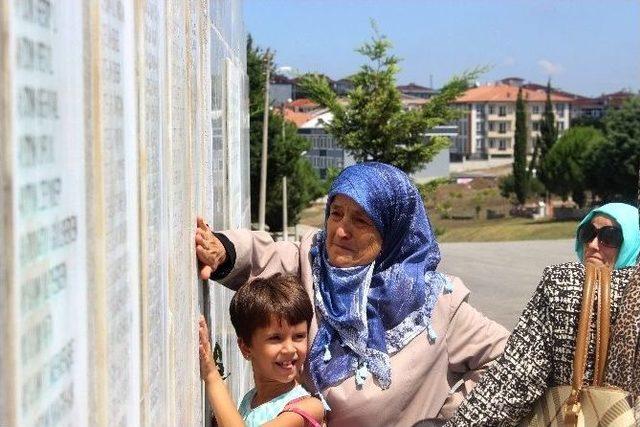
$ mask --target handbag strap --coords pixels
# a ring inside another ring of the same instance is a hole
[[[565,424],[576,425],[578,414],[581,410],[580,399],[586,366],[592,315],[597,285],[598,297],[596,328],[596,345],[595,368],[593,385],[601,385],[606,362],[610,333],[610,287],[611,269],[605,266],[601,267],[589,263],[585,264],[585,276],[581,308],[576,341],[576,345],[573,366],[572,389],[571,393],[565,404]]]
[[[599,267],[598,307],[597,328],[596,336],[597,342],[594,377],[593,386],[603,386],[604,374],[607,360],[611,331],[611,275],[612,271],[610,267],[606,266]]]

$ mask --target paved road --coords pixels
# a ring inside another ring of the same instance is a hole
[[[538,283],[544,266],[575,260],[573,249],[573,240],[542,240],[540,241],[469,243],[447,243],[441,244],[442,259],[439,270],[461,277],[471,292],[470,303],[479,310],[512,331],[518,318]]]

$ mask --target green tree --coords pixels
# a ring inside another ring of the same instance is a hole
[[[544,163],[544,168],[548,182],[547,189],[566,200],[570,193],[574,201],[581,207],[585,206],[586,199],[585,192],[588,188],[587,175],[589,171],[588,160],[591,152],[606,142],[604,136],[599,130],[592,127],[570,127],[547,154]]]
[[[588,161],[589,175],[588,181],[592,191],[606,201],[617,200],[632,202],[636,200],[638,173],[640,162],[640,97],[635,96],[624,104],[620,109],[609,111],[605,117],[605,142],[592,151]]]
[[[274,230],[280,230],[282,226],[282,177],[287,175],[288,203],[288,219],[290,224],[297,222],[300,212],[314,199],[322,195],[322,183],[306,158],[302,157],[302,153],[309,148],[309,142],[298,134],[296,126],[284,120],[279,111],[269,111],[268,140],[267,197],[265,213],[265,222]],[[249,79],[250,150],[250,177],[251,209],[253,221],[257,222],[258,212],[264,105],[265,73],[265,52],[254,46],[250,35],[247,39],[247,71]],[[268,65],[274,69],[272,56]]]
[[[575,126],[592,127],[604,132],[605,130],[605,126],[603,118],[597,118],[585,116],[580,117],[572,118],[570,122],[570,126],[573,127]]]
[[[527,196],[528,182],[527,167],[526,158],[527,140],[526,117],[524,101],[522,97],[522,87],[518,92],[516,104],[515,142],[514,147],[514,157],[513,168],[514,186],[515,194],[519,204],[524,204]]]
[[[409,173],[414,172],[430,161],[436,154],[449,145],[449,140],[444,137],[432,137],[427,140],[424,133],[433,127],[449,123],[459,117],[459,112],[449,105],[468,88],[469,81],[477,76],[478,70],[454,78],[443,87],[438,95],[433,98],[420,109],[408,110],[403,109],[400,93],[396,88],[396,76],[399,70],[397,57],[389,53],[392,44],[386,37],[379,35],[374,25],[374,35],[371,41],[362,45],[357,51],[367,58],[367,63],[361,66],[359,71],[351,77],[354,87],[347,97],[346,105],[340,102],[338,98],[325,79],[317,75],[305,75],[299,83],[311,99],[330,110],[334,116],[332,122],[325,126],[326,130],[336,138],[337,142],[353,156],[356,161],[374,160],[392,164]]]
[[[544,164],[547,153],[549,152],[555,143],[558,137],[558,133],[555,121],[555,116],[553,110],[551,99],[551,84],[549,79],[548,82],[546,92],[546,101],[542,119],[540,123],[540,140],[538,166],[539,164],[539,177],[546,187],[549,188],[549,182],[544,169]]]

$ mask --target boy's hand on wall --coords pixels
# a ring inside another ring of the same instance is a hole
[[[211,344],[209,338],[209,331],[204,317],[202,314],[199,319],[199,349],[200,375],[202,380],[206,381],[212,378],[211,375],[220,377],[214,362],[213,357]]]

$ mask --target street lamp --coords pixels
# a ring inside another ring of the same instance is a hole
[[[260,231],[264,231],[265,227],[266,197],[267,162],[268,150],[268,128],[269,106],[269,95],[270,61],[270,53],[268,48],[263,58],[266,70],[265,87],[265,96],[263,119],[263,136],[262,147],[261,170],[260,180],[259,201],[258,228]]]
[[[282,179],[283,202],[282,203],[282,219],[283,227],[282,232],[284,241],[288,241],[288,217],[287,194],[287,177],[285,174]],[[285,106],[293,101],[291,99],[287,99],[282,105],[281,109],[282,127],[282,144],[284,145],[286,139],[285,128]]]

